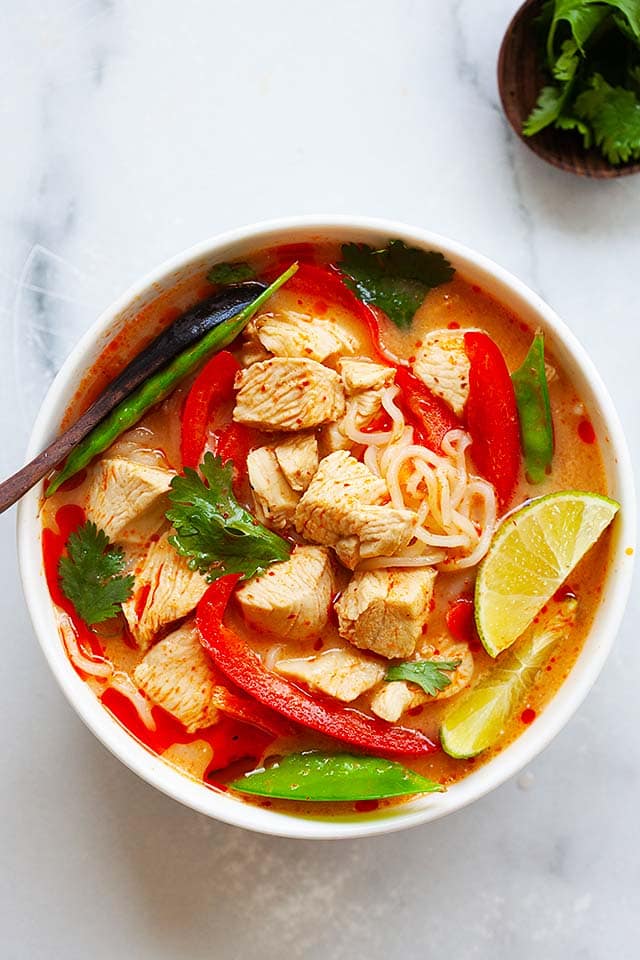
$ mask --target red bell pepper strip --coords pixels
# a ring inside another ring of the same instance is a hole
[[[275,736],[290,736],[294,731],[293,726],[279,714],[241,692],[234,692],[221,685],[217,685],[212,688],[211,704],[230,717],[253,725]]]
[[[403,411],[405,418],[413,427],[416,442],[427,447],[435,452],[439,452],[445,435],[452,429],[463,429],[460,421],[443,399],[434,394],[420,379],[406,367],[397,368],[395,381],[402,391],[395,400]]]
[[[233,387],[236,374],[241,367],[229,351],[223,350],[208,361],[196,378],[187,397],[183,408],[181,430],[181,454],[183,467],[197,468],[200,462],[207,437],[209,419],[214,406],[233,398]]]
[[[386,431],[391,431],[393,424],[393,420],[386,410],[383,408],[366,424],[361,427],[362,432],[367,433]]]
[[[286,717],[304,726],[376,754],[424,756],[434,751],[437,747],[421,731],[400,727],[395,727],[329,701],[316,699],[283,678],[267,670],[256,653],[250,649],[246,641],[223,624],[223,615],[239,576],[229,575],[214,582],[208,589],[198,607],[196,621],[203,645],[218,667],[237,685],[257,700]]]
[[[501,507],[505,507],[511,498],[517,481],[521,460],[521,453],[518,415],[514,389],[504,357],[494,341],[485,333],[471,331],[464,334],[465,350],[470,363],[469,380],[469,395],[466,407],[467,428],[472,440],[471,454],[481,474],[495,486]]]
[[[385,364],[400,367],[408,367],[408,362],[396,356],[382,341],[380,329],[379,315],[385,315],[375,307],[358,301],[363,309],[361,316],[362,322],[366,324],[374,350],[380,360]]]
[[[455,640],[466,643],[471,646],[475,645],[479,649],[479,638],[475,624],[474,601],[472,597],[460,596],[449,604],[445,619],[448,630]]]
[[[225,769],[239,760],[244,759],[259,760],[264,754],[267,748],[273,741],[274,737],[265,731],[226,716],[207,732],[206,739],[213,751],[212,758],[203,775],[203,781],[210,781],[213,774]]]
[[[243,481],[247,475],[247,459],[251,450],[259,445],[259,436],[257,431],[243,424],[230,422],[218,431],[215,431],[212,447],[213,453],[219,456],[224,463],[230,459],[234,466],[234,481],[239,482]]]

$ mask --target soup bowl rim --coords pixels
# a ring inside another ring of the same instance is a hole
[[[130,769],[156,788],[196,811],[229,824],[276,836],[310,839],[340,839],[388,833],[437,819],[472,803],[511,778],[547,746],[576,711],[600,673],[617,633],[630,589],[635,548],[635,497],[631,463],[624,433],[611,398],[586,351],[555,311],[519,279],[480,253],[437,233],[391,220],[347,215],[307,215],[254,223],[209,238],[176,255],[136,282],[93,323],[66,359],[44,399],[30,437],[26,458],[33,458],[55,434],[83,373],[134,306],[147,301],[200,261],[228,256],[233,250],[320,237],[368,240],[393,236],[415,245],[438,249],[469,274],[482,278],[522,306],[568,358],[591,392],[592,408],[609,440],[602,451],[618,497],[624,506],[618,517],[606,590],[584,651],[549,704],[521,736],[444,793],[372,812],[340,818],[302,817],[260,807],[212,789],[182,773],[146,749],[115,720],[71,666],[55,624],[54,608],[43,574],[39,512],[42,484],[35,488],[20,502],[17,518],[18,557],[24,593],[34,629],[53,674],[71,705],[99,740]]]

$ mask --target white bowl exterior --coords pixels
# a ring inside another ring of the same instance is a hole
[[[96,321],[69,356],[46,396],[31,435],[26,458],[33,458],[57,433],[63,415],[83,375],[110,339],[147,303],[185,277],[201,271],[213,262],[238,258],[266,246],[312,239],[353,240],[378,244],[393,236],[413,245],[441,251],[470,280],[477,283],[530,324],[543,330],[554,354],[573,379],[595,425],[605,461],[610,495],[621,502],[603,597],[589,635],[570,675],[537,720],[501,753],[441,795],[432,795],[373,813],[335,819],[303,818],[254,806],[212,790],[180,773],[137,742],[108,712],[74,670],[63,647],[43,571],[39,512],[42,484],[25,496],[18,509],[18,550],[23,587],[34,628],[50,666],[68,700],[102,743],[134,772],[165,793],[200,812],[231,824],[268,834],[311,839],[334,839],[387,833],[432,820],[462,808],[508,779],[534,758],[562,728],[581,703],[600,672],[618,630],[630,588],[635,546],[635,501],[631,463],[623,431],[609,395],[594,366],[576,338],[546,303],[516,278],[485,257],[437,234],[391,221],[343,216],[304,216],[248,226],[205,241],[170,260],[130,289]]]

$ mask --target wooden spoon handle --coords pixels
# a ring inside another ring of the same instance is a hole
[[[82,416],[35,458],[6,480],[0,484],[0,513],[4,512],[63,461],[94,427],[151,375],[159,370],[183,349],[200,338],[209,330],[235,315],[267,288],[263,282],[249,282],[223,289],[217,294],[198,304],[179,317],[134,358],[116,378],[111,382]]]
[[[37,456],[18,471],[0,484],[0,514],[14,504],[65,459],[74,448],[104,417],[128,393],[123,384],[120,389],[112,392],[107,388],[78,420],[56,438]]]
[[[14,504],[34,486],[52,471],[56,465],[66,458],[78,441],[72,434],[73,427],[59,436],[35,458],[6,480],[0,483],[0,514]],[[84,435],[90,431],[90,426]]]

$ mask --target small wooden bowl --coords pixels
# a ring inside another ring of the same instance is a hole
[[[595,149],[585,149],[578,134],[549,127],[532,137],[525,137],[522,132],[522,126],[534,106],[540,90],[548,80],[539,53],[535,20],[540,12],[543,0],[526,0],[514,16],[507,29],[500,50],[498,62],[498,85],[504,111],[513,129],[523,143],[544,160],[559,168],[579,175],[597,178],[613,178],[640,172],[640,163],[635,161],[613,166]]]

